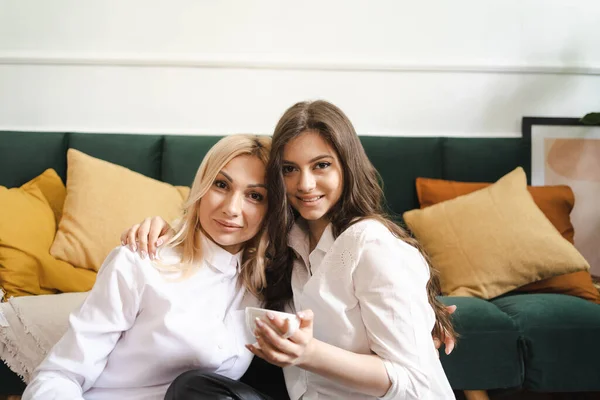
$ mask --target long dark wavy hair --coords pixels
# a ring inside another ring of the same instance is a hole
[[[333,234],[336,238],[349,227],[355,223],[367,218],[377,220],[383,224],[397,237],[416,248],[428,259],[416,240],[409,235],[404,229],[394,223],[384,211],[384,197],[378,173],[368,158],[351,122],[339,108],[328,102],[320,100],[312,102],[300,102],[289,108],[280,119],[274,131],[270,160],[267,167],[267,177],[269,184],[269,205],[268,222],[270,262],[266,272],[268,285],[264,291],[265,307],[281,311],[292,299],[291,279],[294,257],[293,252],[288,246],[287,238],[297,215],[287,201],[282,162],[284,146],[292,140],[307,131],[315,132],[328,142],[337,153],[343,172],[343,190],[340,199],[328,213],[333,229]],[[445,307],[436,297],[441,291],[437,271],[430,266],[430,278],[427,285],[428,299],[435,313],[437,322],[432,333],[439,338],[450,335],[456,337],[448,312]]]

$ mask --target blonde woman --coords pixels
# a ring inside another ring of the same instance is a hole
[[[153,259],[142,257],[123,246],[113,250],[102,265],[95,284],[81,308],[71,315],[69,329],[37,369],[22,399],[129,399],[163,399],[168,387],[177,376],[192,368],[237,379],[247,370],[253,356],[244,346],[255,338],[246,338],[243,317],[245,306],[257,306],[265,283],[264,256],[267,237],[263,224],[267,206],[267,190],[265,182],[265,169],[270,149],[270,138],[247,135],[236,135],[223,138],[207,154],[199,168],[184,210],[184,216],[171,239],[161,247]]]

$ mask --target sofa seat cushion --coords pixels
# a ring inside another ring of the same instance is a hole
[[[600,358],[600,347],[598,343],[600,336],[600,305],[575,297],[558,294],[524,294],[507,296],[492,300],[493,304],[512,318],[519,325],[525,346],[524,356],[525,368],[525,388],[534,391],[556,392],[563,391],[600,391],[600,369],[598,365]]]
[[[453,389],[471,390],[520,387],[523,380],[522,356],[519,341],[520,332],[514,321],[507,315],[490,302],[481,299],[469,297],[449,297],[443,296],[439,299],[447,305],[457,305],[457,309],[452,318],[453,325],[460,335],[457,346],[448,357],[440,348],[440,358],[446,374]]]

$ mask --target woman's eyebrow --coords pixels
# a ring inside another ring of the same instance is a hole
[[[334,157],[329,154],[324,154],[317,156],[308,161],[311,163],[324,158],[328,158],[333,159],[333,158]],[[282,163],[285,164],[293,165],[297,165],[297,164],[291,161],[285,160],[283,160]]]
[[[254,184],[248,184],[247,187],[249,188],[253,188],[260,187],[266,189],[268,189],[267,188],[265,184],[257,183]],[[218,172],[223,175],[229,182],[233,184],[234,182],[230,175],[223,171]]]
[[[309,161],[311,163],[324,158],[329,158],[333,159],[333,156],[332,156],[328,154],[323,154],[316,157],[315,157]]]
[[[219,171],[219,173],[223,175],[230,183],[233,183],[233,180],[230,175],[229,176],[226,172],[222,171]]]

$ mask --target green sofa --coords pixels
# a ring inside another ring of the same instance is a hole
[[[503,296],[490,301],[460,297],[440,297],[445,303],[459,305],[453,321],[462,338],[451,356],[439,355],[453,389],[470,390],[486,389],[492,392],[523,389],[536,392],[557,392],[600,391],[600,345],[600,306],[578,298],[555,294],[521,294]],[[177,185],[190,185],[204,153],[220,138],[208,136],[97,134],[50,132],[0,132],[0,185],[11,187],[19,186],[52,166],[65,181],[66,173],[66,150],[71,147],[91,155],[126,167],[150,177]],[[369,157],[382,175],[389,208],[398,216],[407,210],[418,208],[414,179],[419,176],[464,181],[493,182],[519,165],[529,174],[530,166],[529,149],[521,138],[447,138],[439,137],[411,138],[362,136],[362,140]],[[256,360],[244,379],[270,391],[284,392],[281,371]],[[23,389],[23,382],[0,362],[0,394],[19,394]]]

